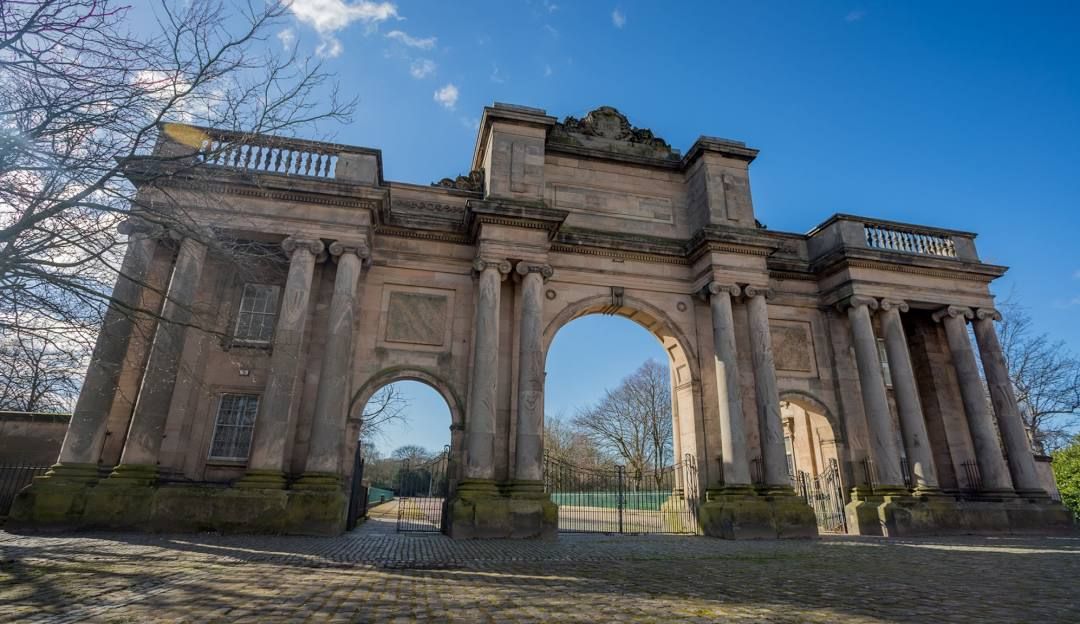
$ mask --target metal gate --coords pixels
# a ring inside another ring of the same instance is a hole
[[[363,484],[364,461],[362,445],[358,443],[354,458],[354,463],[350,488],[350,494],[346,522],[346,531],[355,529],[359,518],[366,516],[368,497],[368,489]]]
[[[601,467],[581,467],[552,456],[545,456],[545,489],[553,502],[559,505],[558,528],[563,532],[630,534],[655,533],[693,534],[698,532],[698,479],[696,461],[688,454],[683,462],[667,467],[637,472],[620,465]]]
[[[447,445],[439,456],[415,466],[410,466],[408,461],[404,462],[399,470],[397,491],[398,505],[397,532],[441,532],[445,513],[445,505],[449,490],[449,449]]]
[[[815,478],[805,472],[800,472],[797,479],[796,488],[799,494],[804,497],[815,513],[818,527],[820,532],[831,533],[846,533],[847,529],[844,505],[843,490],[840,478],[840,470],[836,460],[830,460],[830,466]]]

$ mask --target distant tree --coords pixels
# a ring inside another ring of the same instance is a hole
[[[400,461],[408,461],[411,466],[415,466],[433,458],[435,455],[419,445],[404,445],[394,450],[391,454],[392,459]]]
[[[1003,320],[998,323],[998,332],[1018,402],[1026,425],[1031,432],[1034,447],[1044,452],[1056,449],[1067,443],[1080,427],[1080,357],[1068,349],[1063,341],[1053,339],[1044,333],[1036,333],[1032,320],[1025,308],[1011,301],[1006,301],[1001,305]]]
[[[1062,497],[1063,504],[1073,511],[1075,516],[1080,520],[1080,435],[1072,438],[1071,443],[1056,450],[1052,455],[1052,466],[1056,482]]]
[[[672,444],[673,438],[669,368],[650,358],[636,371],[624,379],[617,388],[606,390],[604,396],[597,404],[579,411],[573,420],[574,424],[601,449],[625,461],[630,475],[640,480],[652,471],[655,480],[660,481],[662,467],[672,458]]]
[[[561,461],[582,467],[608,465],[613,463],[611,456],[604,453],[591,437],[571,422],[566,421],[562,416],[546,415],[544,425],[544,444],[545,454]]]

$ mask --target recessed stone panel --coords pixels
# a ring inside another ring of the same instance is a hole
[[[561,185],[554,185],[555,206],[560,209],[577,212],[670,224],[674,222],[672,202],[669,198],[648,196],[590,188]]]
[[[777,371],[786,371],[807,374],[816,374],[814,347],[810,323],[803,321],[789,321],[771,320],[770,327],[775,365]]]
[[[436,346],[440,346],[444,344],[448,304],[447,296],[438,294],[415,292],[392,291],[389,295],[389,301],[386,314],[385,341]]]

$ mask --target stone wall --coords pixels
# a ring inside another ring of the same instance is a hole
[[[48,466],[56,462],[70,417],[68,414],[55,414],[12,412],[0,412],[0,464],[11,464],[15,463]]]

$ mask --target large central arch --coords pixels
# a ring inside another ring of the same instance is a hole
[[[545,363],[556,334],[569,323],[579,318],[596,314],[623,317],[644,328],[659,341],[668,357],[671,379],[674,457],[680,461],[687,455],[693,456],[696,466],[704,466],[703,459],[707,457],[705,437],[702,425],[702,405],[700,393],[700,371],[690,338],[664,310],[640,298],[620,293],[617,298],[600,294],[575,300],[562,307],[544,327],[543,344]],[[708,472],[704,470],[678,473],[679,489],[696,497],[704,490]],[[696,484],[685,483],[684,478],[691,473],[697,480]]]

